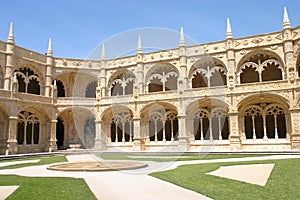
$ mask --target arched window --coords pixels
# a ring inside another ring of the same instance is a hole
[[[162,91],[177,90],[177,82],[179,75],[175,68],[170,66],[165,65],[162,65],[154,67],[154,70],[152,70],[147,79],[147,82],[148,92],[157,92]]]
[[[246,65],[244,69],[242,69],[242,72],[240,76],[241,78],[241,83],[246,83],[259,82],[259,74],[256,69],[256,68],[253,67],[253,65],[248,65],[247,67]]]
[[[63,149],[64,145],[64,124],[61,118],[57,118],[56,129],[56,136],[57,142],[56,142],[58,149]]]
[[[122,142],[124,145],[125,143],[126,142],[132,142],[134,130],[133,129],[133,125],[132,116],[127,112],[122,112],[124,113],[120,113],[114,116],[111,123],[111,130],[110,139],[108,139],[115,143]]]
[[[86,89],[85,96],[87,98],[96,98],[96,92],[97,82],[95,81],[93,82],[92,82],[88,85]]]
[[[242,64],[238,73],[237,74],[240,83],[245,83],[262,82],[267,81],[282,80],[284,76],[284,72],[282,64],[273,56],[266,53],[262,54],[259,53],[251,56]]]
[[[224,109],[220,108],[217,108],[212,111],[212,115],[213,133],[213,139],[217,139],[220,140],[224,139],[228,139],[229,135],[228,117],[226,112]]]
[[[163,125],[165,121],[164,116],[165,118],[164,114],[163,114],[159,112],[153,112],[152,114],[151,112],[150,118],[149,129],[149,133],[150,141],[154,141],[156,142],[165,140],[165,128]]]
[[[35,94],[39,95],[40,93],[40,80],[37,74],[35,74],[33,70],[24,67],[15,72],[17,76],[19,89],[18,91],[21,92]]]
[[[194,134],[195,140],[202,140],[206,139],[206,140],[210,139],[209,124],[209,113],[208,111],[204,109],[201,109],[195,113],[194,118]]]
[[[89,118],[86,122],[84,128],[84,135],[85,147],[89,149],[93,148],[95,143],[95,116],[94,118],[93,116]]]
[[[247,139],[251,139],[255,140],[257,138],[262,138],[265,140],[271,139],[286,138],[286,119],[284,110],[279,104],[261,103],[263,104],[252,105],[247,107],[244,114],[244,126],[246,137]]]
[[[213,108],[211,112],[209,110],[211,109],[203,108],[199,108],[195,113],[193,116],[193,120],[194,140],[218,140],[220,141],[224,139],[228,139],[229,135],[229,130],[228,117],[227,113],[225,109],[221,107],[215,107],[217,108]]]
[[[280,68],[278,67],[280,66],[275,64],[277,63],[270,61],[272,62],[265,63],[265,66],[263,67],[262,76],[262,81],[269,81],[278,80],[282,80],[282,72]]]
[[[262,127],[263,121],[263,112],[261,108],[257,106],[253,105],[255,106],[251,106],[245,111],[244,115],[244,119],[245,129],[246,138],[249,139],[263,138],[263,125]]]
[[[110,92],[111,92],[111,96],[115,96],[128,95],[133,94],[133,87],[135,82],[135,78],[133,73],[129,72],[125,72],[125,73],[120,74],[113,79],[111,83]]]
[[[192,88],[209,87],[219,86],[226,85],[227,83],[226,72],[226,68],[220,63],[216,61],[210,60],[208,61],[204,60],[206,61],[199,62],[194,65],[194,69],[192,74],[191,77]]]
[[[193,74],[192,83],[192,88],[208,87],[207,86],[207,81],[203,76],[201,72],[196,72]]]
[[[276,138],[274,139],[282,138],[286,138],[286,123],[285,114],[283,108],[278,105],[270,105],[270,106],[266,108],[266,119],[267,137],[270,138]]]
[[[63,81],[57,80],[53,80],[52,83],[52,85],[54,85],[54,81],[56,81],[56,83],[55,83],[57,87],[57,97],[65,97],[65,91],[64,86],[62,82]]]
[[[39,120],[34,114],[30,112],[23,111],[18,114],[18,121],[17,140],[19,145],[34,145],[39,143],[39,134],[40,124]]]

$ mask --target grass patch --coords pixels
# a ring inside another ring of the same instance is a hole
[[[66,199],[64,200],[73,199],[71,200],[82,199],[92,200],[96,199],[83,179],[69,178],[57,178],[35,177],[25,177],[13,175],[0,175],[0,186],[12,186],[17,185],[21,186],[6,199],[9,200],[13,200],[26,199],[30,200],[35,199],[51,200],[56,199]]]
[[[67,162],[67,158],[66,160],[65,156],[52,156],[50,157],[34,158],[35,159],[29,158],[31,159],[24,159],[12,160],[14,161],[31,160],[41,159],[40,160],[40,161],[36,163],[31,163],[17,164],[8,166],[0,167],[0,170],[5,169],[13,169],[18,168],[31,166],[42,165],[50,164],[60,162]]]
[[[168,154],[162,154],[164,153],[159,154],[155,153],[139,154],[133,154],[135,153],[128,154],[109,153],[105,154],[97,155],[101,158],[105,160],[129,160],[148,161],[167,162],[178,161],[199,160],[219,159],[228,158],[238,158],[260,156],[264,156],[264,154],[258,154],[260,155],[252,154]],[[130,157],[132,156],[137,156],[135,157]]]
[[[161,179],[205,195],[214,199],[230,200],[235,199],[298,199],[300,195],[300,178],[298,174],[298,166],[300,166],[300,159],[287,159],[285,160],[257,161],[245,162],[225,163],[203,164],[188,165],[180,166],[176,169],[163,172],[152,173],[151,176]],[[204,174],[213,171],[217,169],[221,166],[248,164],[263,164],[266,163],[275,163],[272,173],[265,187],[228,179]]]
[[[27,200],[36,199],[50,200],[57,199],[76,200],[82,199],[93,200],[97,198],[94,195],[90,190],[88,186],[84,180],[80,178],[73,178],[39,177],[26,177],[14,175],[0,175],[0,186],[14,186],[16,185],[20,187],[8,197],[7,200],[29,199]],[[60,162],[65,162],[68,160],[63,156],[52,156],[50,157],[34,158],[18,159],[13,161],[29,160],[40,159],[40,161],[36,163],[17,164],[0,168],[0,170],[5,169],[12,169],[31,166],[42,165],[50,164]]]

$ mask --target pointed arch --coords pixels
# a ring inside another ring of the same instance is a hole
[[[85,93],[85,97],[88,98],[96,98],[96,93],[97,81],[92,81],[94,82],[90,82],[87,87]]]
[[[22,67],[15,71],[16,77],[17,75],[18,85],[18,90],[19,92],[35,94],[40,95],[41,91],[40,92],[41,88],[40,82],[41,84],[40,77],[30,68],[26,67]]]
[[[52,84],[53,86],[55,81],[57,82],[55,83],[57,88],[57,97],[65,97],[65,90],[64,85],[62,81],[58,79],[54,80],[52,82]]]
[[[112,75],[111,76],[108,82],[108,90],[111,96],[116,96],[129,95],[133,94],[133,88],[135,81],[135,74],[127,70],[118,70]]]
[[[141,109],[140,114],[142,119],[141,124],[141,128],[143,131],[143,137],[145,137],[147,143],[153,142],[156,143],[161,142],[163,143],[170,142],[172,143],[178,140],[178,116],[177,118],[178,113],[178,109],[173,105],[169,103],[165,102],[153,102],[146,105]]]
[[[147,86],[147,91],[150,92],[155,92],[173,90],[177,90],[177,81],[179,76],[179,72],[177,68],[172,65],[168,63],[160,63],[151,67],[148,71],[145,77],[145,82]]]
[[[189,75],[189,80],[191,84],[191,88],[210,87],[220,86],[228,84],[227,83],[227,77],[226,79],[227,70],[225,64],[220,60],[216,58],[212,58],[207,56],[205,56],[194,63],[190,70]]]
[[[288,101],[284,98],[278,95],[274,94],[266,94],[262,95],[252,95],[246,98],[239,103],[239,124],[241,124],[240,130],[242,138],[247,139],[251,139],[255,141],[257,139],[261,139],[265,140],[272,139],[278,140],[280,138],[284,138],[288,139],[290,137],[289,128],[289,106]]]
[[[275,53],[271,51],[265,50],[256,50],[249,53],[244,56],[239,62],[236,73],[237,75],[237,81],[242,84],[245,83],[262,82],[266,81],[283,80],[285,77],[285,68],[282,59]]]
[[[190,133],[189,137],[192,142],[208,140],[212,141],[213,140],[227,140],[229,137],[229,133],[228,110],[228,106],[225,102],[215,99],[202,98],[204,99],[198,99],[190,103],[186,108],[187,121],[186,121],[188,129],[187,131]]]

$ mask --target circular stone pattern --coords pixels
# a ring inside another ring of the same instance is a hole
[[[147,164],[139,162],[127,161],[106,161],[102,162],[98,161],[81,161],[79,162],[72,162],[57,164],[50,166],[47,168],[48,170],[67,171],[92,171],[90,172],[99,171],[108,171],[125,170],[136,169],[145,167],[149,166]]]

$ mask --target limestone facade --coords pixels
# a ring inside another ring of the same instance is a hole
[[[246,151],[250,150],[263,151],[300,149],[300,25],[292,29],[285,9],[282,30],[271,33],[233,39],[229,19],[227,23],[226,40],[191,46],[185,46],[183,30],[181,32],[179,48],[143,54],[141,38],[139,37],[137,55],[106,60],[104,45],[100,60],[89,60],[53,57],[51,38],[49,42],[48,51],[45,55],[17,46],[14,41],[13,25],[11,24],[7,42],[0,41],[0,154],[8,154],[32,152],[54,151],[76,145],[85,148],[106,151],[115,149],[133,151],[149,151],[153,150],[184,151],[190,150],[203,151]]]

